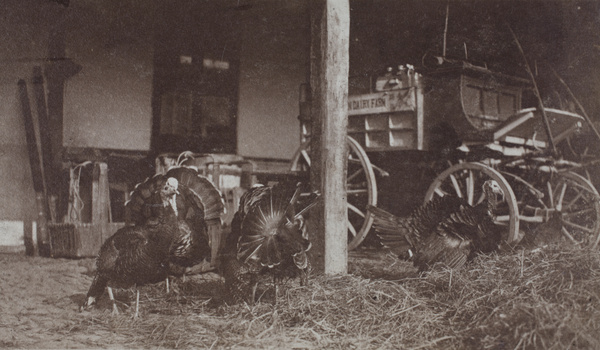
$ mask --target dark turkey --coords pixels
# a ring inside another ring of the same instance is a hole
[[[502,236],[506,228],[495,224],[493,220],[494,216],[493,212],[498,201],[497,195],[505,196],[497,182],[493,180],[488,180],[483,185],[484,201],[472,207],[462,198],[449,196],[437,197],[414,210],[408,218],[400,218],[382,209],[371,206],[367,207],[374,219],[373,226],[383,245],[405,259],[413,259],[414,265],[420,270],[425,270],[437,263],[442,263],[451,268],[459,268],[480,253],[488,253],[498,249]]]
[[[260,276],[271,275],[275,286],[275,300],[277,300],[278,282],[285,278],[301,277],[301,284],[305,281],[309,263],[306,253],[311,245],[305,228],[303,215],[315,204],[318,197],[316,193],[311,194],[306,200],[300,201],[300,184],[293,186],[282,184],[272,187],[253,187],[241,197],[239,209],[235,214],[231,225],[232,231],[226,242],[222,264],[222,271],[227,291],[232,302],[236,302],[250,297],[250,304],[255,303],[256,291]]]
[[[157,175],[136,186],[127,205],[130,221],[139,224],[154,216],[152,206],[147,204],[152,192],[166,178],[172,178],[177,179],[179,184],[178,193],[175,200],[175,207],[179,228],[172,237],[169,252],[169,262],[171,266],[171,273],[175,275],[181,275],[186,269],[200,263],[205,259],[210,259],[212,267],[216,267],[218,251],[221,243],[221,219],[225,207],[220,193],[210,180],[198,173],[195,169],[187,167],[173,167],[163,175]]]
[[[162,178],[148,193],[146,204],[148,210],[153,213],[152,216],[134,226],[127,226],[120,229],[105,241],[101,247],[96,260],[96,273],[81,309],[92,306],[103,293],[106,287],[113,306],[113,313],[118,313],[111,288],[130,288],[136,285],[136,310],[135,317],[137,317],[139,309],[139,291],[137,287],[147,284],[157,283],[166,279],[169,273],[168,262],[169,251],[174,237],[179,229],[174,208],[175,198],[178,192],[178,181],[173,178]]]

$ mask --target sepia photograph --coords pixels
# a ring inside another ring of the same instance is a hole
[[[13,349],[541,349],[600,349],[600,1],[584,0],[2,0],[0,16],[0,348]]]

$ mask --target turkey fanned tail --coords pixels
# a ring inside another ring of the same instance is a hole
[[[161,183],[166,178],[175,178],[179,184],[178,194],[173,203],[177,214],[179,230],[172,238],[172,244],[170,250],[170,262],[179,266],[174,268],[174,274],[178,275],[180,270],[196,265],[206,259],[210,259],[212,267],[216,267],[218,253],[221,243],[221,217],[225,209],[224,203],[221,194],[211,181],[199,174],[197,170],[183,166],[170,168],[165,174],[158,174],[135,187],[131,195],[131,199],[128,205],[130,220],[138,224],[143,222],[153,215],[151,208],[151,203],[148,203],[149,193]]]
[[[306,265],[302,256],[310,247],[310,243],[304,236],[302,215],[306,210],[314,205],[315,201],[310,203],[299,213],[295,215],[295,208],[299,195],[300,190],[298,187],[290,199],[286,192],[278,189],[270,191],[269,195],[261,195],[261,200],[256,202],[245,216],[241,224],[241,230],[242,234],[238,242],[238,259],[246,264],[254,261],[265,267],[272,268],[282,263],[286,258],[295,257],[299,264]]]
[[[223,272],[227,288],[234,302],[240,300],[240,294],[245,293],[251,288],[251,295],[250,303],[254,302],[257,283],[259,275],[269,275],[273,277],[277,289],[277,281],[286,278],[303,277],[305,271],[309,266],[308,258],[306,253],[311,247],[304,223],[304,215],[317,201],[319,194],[314,193],[305,198],[301,195],[300,184],[293,186],[280,184],[273,187],[253,187],[241,197],[239,209],[236,213],[232,222],[232,232],[227,242],[223,265]]]
[[[194,210],[201,210],[204,221],[220,220],[224,210],[225,206],[220,192],[211,181],[198,173],[195,169],[187,167],[173,167],[164,175],[168,177],[173,177],[178,180],[182,190],[188,190],[189,194],[186,196],[182,195],[177,198],[183,200],[178,202],[178,209],[182,210],[179,215],[180,218],[185,215],[191,215],[184,211]]]

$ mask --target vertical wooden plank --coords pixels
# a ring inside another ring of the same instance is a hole
[[[44,181],[41,161],[41,157],[38,151],[37,140],[35,134],[35,128],[26,83],[24,80],[18,80],[19,95],[25,128],[28,152],[33,183],[34,190],[36,194],[36,203],[38,215],[37,220],[37,247],[40,251],[40,255],[46,256],[49,252],[48,239],[46,223],[46,203],[44,195]]]
[[[321,64],[321,21],[323,17],[324,7],[324,0],[312,0],[310,3],[310,23],[311,35],[310,58],[310,84],[309,93],[311,97],[311,144],[316,146],[311,147],[310,160],[311,158],[310,179],[312,190],[316,190],[321,191],[321,180],[320,165],[321,154],[320,147],[316,147],[321,143],[321,106],[319,97],[321,88],[320,84]],[[310,238],[312,245],[310,252],[312,266],[316,272],[324,273],[325,269],[325,238],[323,220],[324,202],[319,202],[311,212],[310,220],[307,223],[308,230],[311,234]]]
[[[47,200],[48,209],[47,213],[50,221],[56,222],[56,210],[55,206],[56,200],[56,196],[58,192],[57,177],[53,161],[54,157],[52,153],[50,133],[51,135],[51,131],[48,117],[44,84],[44,80],[41,67],[35,66],[33,69],[33,86],[40,136],[40,143],[41,149],[44,179],[44,194]],[[54,195],[52,201],[50,195]]]
[[[33,228],[33,222],[30,220],[24,220],[24,236],[25,254],[29,256],[35,256],[38,254],[37,243],[34,239]]]
[[[33,87],[36,107],[38,115],[38,120],[40,132],[40,140],[42,152],[42,156],[44,169],[44,173],[46,177],[46,183],[50,185],[49,179],[52,174],[52,168],[51,164],[53,159],[50,144],[50,133],[44,88],[44,82],[41,67],[35,66],[33,69]]]
[[[313,259],[315,268],[327,274],[347,274],[347,202],[346,198],[347,146],[347,108],[349,57],[349,2],[345,0],[313,0],[311,4],[311,58],[312,116],[311,157],[312,161],[311,172],[311,186],[322,193],[322,205],[312,212],[312,232],[318,233],[314,238],[315,253]]]
[[[421,83],[419,74],[415,72],[413,74],[415,88],[413,89],[414,95],[416,102],[417,126],[417,144],[418,150],[425,150],[426,145],[425,142],[425,127],[424,104],[423,87]]]
[[[36,193],[44,191],[43,176],[41,164],[41,158],[38,150],[34,124],[26,83],[24,80],[19,80],[18,84],[20,100],[24,119],[27,145],[34,189]]]
[[[57,172],[57,176],[61,176],[63,148],[63,128],[64,100],[65,82],[71,77],[77,74],[82,68],[82,66],[72,61],[66,54],[67,40],[67,33],[69,32],[71,11],[63,11],[54,18],[54,24],[48,34],[48,50],[47,55],[48,59],[45,63],[43,67],[46,79],[46,102],[48,118],[48,132],[50,139],[50,146],[54,168]],[[66,186],[65,181],[61,181],[61,177],[57,177],[54,183],[58,186]],[[58,187],[57,192],[65,190]]]
[[[102,162],[94,163],[92,190],[92,224],[102,224],[108,222],[109,215],[108,214],[109,202],[108,191],[108,171],[107,164]]]
[[[37,240],[37,246],[38,252],[40,256],[48,257],[51,256],[51,246],[49,234],[48,230],[46,209],[47,207],[46,197],[44,196],[43,192],[36,192],[36,207],[38,214],[36,220],[37,232],[36,230]]]
[[[47,84],[48,91],[47,98],[48,124],[48,128],[47,132],[50,137],[50,146],[53,158],[52,161],[56,169],[59,169],[62,164],[63,144],[63,106],[64,80],[51,76],[56,73],[48,73],[49,78]]]

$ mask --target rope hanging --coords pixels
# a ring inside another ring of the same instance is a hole
[[[81,214],[84,207],[83,201],[80,195],[80,180],[82,168],[93,163],[90,161],[86,161],[75,166],[70,169],[69,201],[69,210],[66,221],[72,223],[77,223],[81,221]]]

